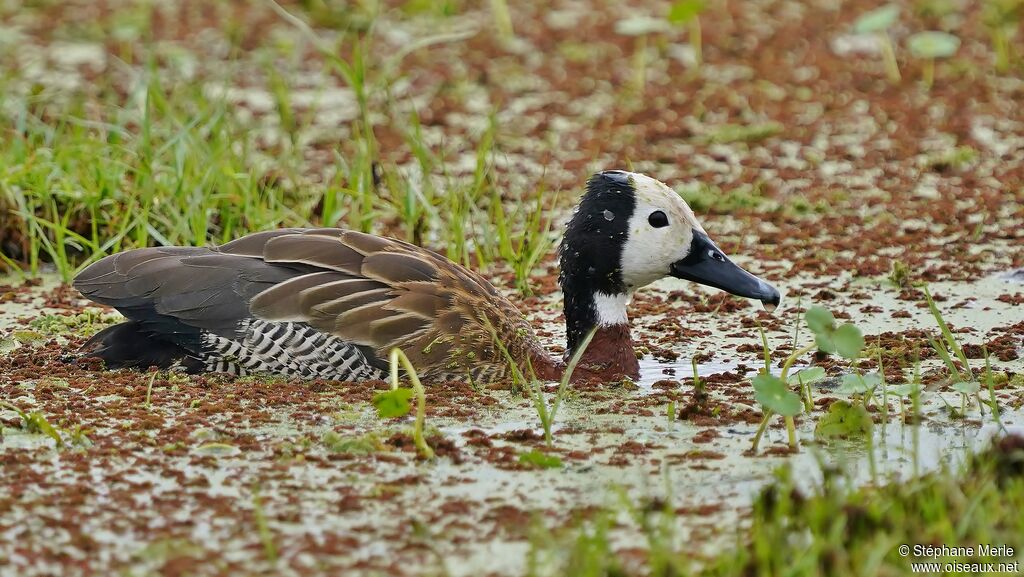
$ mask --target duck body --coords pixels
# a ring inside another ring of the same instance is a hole
[[[385,377],[389,350],[401,347],[425,381],[467,380],[490,383],[512,377],[506,353],[525,372],[528,366],[542,380],[560,379],[565,361],[547,354],[524,315],[480,275],[431,251],[405,242],[343,229],[286,229],[254,233],[218,247],[159,247],[138,249],[105,257],[78,274],[73,285],[92,301],[117,308],[128,320],[99,332],[83,346],[83,354],[104,359],[107,368],[176,368],[187,372],[270,373],[290,377],[358,381]],[[686,258],[701,264],[710,257],[694,258],[693,249],[705,253],[704,234],[681,198],[664,185],[642,175],[612,170],[593,176],[559,249],[569,356],[592,329],[596,330],[573,379],[636,377],[640,370],[629,333],[626,305],[633,290],[663,276],[679,274]],[[743,282],[694,280],[777,304],[778,292],[721,256],[728,265],[720,267]],[[648,233],[673,226],[678,230],[660,231],[670,242]]]

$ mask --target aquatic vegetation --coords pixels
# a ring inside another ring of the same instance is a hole
[[[1011,249],[1020,231],[1018,71],[1020,28],[1011,11],[990,20],[989,9],[1015,0],[901,2],[896,24],[830,43],[823,35],[852,31],[856,17],[888,0],[836,9],[834,3],[786,1],[711,4],[689,21],[669,22],[673,3],[612,10],[586,1],[547,6],[490,3],[414,0],[392,3],[307,0],[280,4],[315,31],[315,41],[267,4],[128,2],[100,11],[49,2],[0,7],[0,46],[14,55],[0,63],[0,222],[0,268],[27,270],[1,290],[0,398],[47,418],[67,446],[94,447],[80,455],[55,454],[46,434],[24,435],[24,419],[4,408],[1,462],[11,491],[0,490],[0,522],[12,537],[0,549],[18,575],[43,566],[70,573],[85,558],[99,574],[230,567],[245,575],[287,570],[338,575],[392,572],[602,577],[629,575],[899,575],[910,569],[893,551],[896,542],[1020,541],[1019,498],[1011,459],[997,475],[937,473],[935,494],[921,499],[919,474],[940,460],[971,458],[959,448],[1020,421],[1024,376],[1019,359],[1018,284],[989,282],[1021,265]],[[221,244],[260,228],[340,226],[402,239],[472,265],[506,295],[512,289],[544,344],[560,340],[549,237],[569,213],[582,173],[633,164],[674,184],[725,248],[740,247],[753,266],[804,299],[778,319],[677,283],[664,283],[632,304],[637,352],[680,354],[683,361],[659,365],[645,357],[637,389],[610,383],[536,383],[520,355],[521,383],[448,382],[431,389],[423,437],[443,460],[423,464],[412,449],[417,394],[399,360],[400,393],[345,383],[97,372],[59,356],[108,320],[54,316],[22,323],[30,297],[73,311],[69,292],[13,287],[37,270],[70,276],[81,265],[123,248],[169,244]],[[906,37],[928,27],[956,34],[964,47],[937,68],[931,94],[895,77],[920,77],[924,64],[907,50]],[[801,451],[788,455],[779,416],[756,457],[742,454],[768,406],[794,413]],[[836,313],[824,339],[837,353],[802,355],[779,377],[788,355],[818,340],[802,319],[812,303]],[[932,318],[914,282],[926,279],[972,374]],[[839,356],[846,321],[872,334],[855,361]],[[658,21],[644,38],[615,35],[614,23],[645,12]],[[767,331],[768,368],[751,388],[762,346],[751,347],[757,319]],[[558,441],[551,450],[539,438],[544,421]],[[789,462],[793,471],[772,483],[770,470]],[[102,491],[107,505],[97,510],[89,488]],[[752,511],[748,496],[770,483]],[[514,25],[512,42],[502,37],[502,21]],[[116,542],[104,531],[131,526]],[[208,436],[186,436],[201,423]],[[698,374],[685,358],[697,351]],[[851,458],[849,476],[835,467]],[[691,399],[705,408],[688,416]]]
[[[37,411],[27,412],[8,402],[0,401],[0,407],[6,408],[17,413],[22,422],[22,427],[25,432],[31,434],[39,434],[47,436],[53,440],[56,448],[62,448],[64,444],[59,432],[46,418],[43,414]]]
[[[860,34],[872,34],[877,37],[881,48],[888,78],[893,83],[898,83],[902,78],[896,57],[894,45],[887,30],[899,21],[900,7],[895,4],[887,4],[863,14],[854,22],[854,30]]]
[[[534,372],[532,364],[528,364],[527,371],[530,375],[528,380],[523,372],[518,366],[505,345],[491,327],[493,341],[505,358],[512,372],[514,385],[526,386],[534,407],[540,420],[544,433],[545,442],[549,447],[553,446],[552,427],[557,413],[576,368],[590,344],[597,331],[597,327],[593,327],[586,335],[567,364],[550,405],[545,397],[543,385]]]
[[[114,313],[102,312],[92,309],[88,309],[83,312],[69,315],[47,314],[40,315],[34,318],[29,322],[29,326],[35,329],[44,335],[51,336],[72,334],[82,336],[90,336],[110,325],[121,320],[121,315]]]
[[[391,391],[374,395],[373,402],[381,418],[391,418],[403,416],[411,410],[409,401],[415,393],[417,401],[415,420],[413,434],[414,443],[422,456],[427,459],[434,458],[434,451],[426,442],[423,431],[425,420],[426,402],[425,391],[416,372],[415,368],[401,349],[393,348],[389,354]],[[402,389],[399,385],[399,374],[400,366],[412,385],[412,389]]]
[[[696,64],[698,68],[703,64],[702,31],[700,21],[700,15],[706,8],[706,2],[702,0],[677,0],[670,6],[667,19],[671,24],[688,27],[689,42],[693,51]]]
[[[837,353],[841,356],[850,360],[854,360],[860,355],[865,343],[861,330],[851,323],[845,323],[838,325],[832,313],[823,307],[812,307],[806,312],[805,319],[810,330],[814,333],[816,346],[823,352],[830,353]]]
[[[948,33],[939,31],[927,31],[915,34],[908,39],[908,48],[913,56],[924,61],[922,81],[926,89],[930,89],[934,83],[935,73],[935,60],[951,57],[956,53],[960,45],[960,38]]]
[[[386,450],[386,446],[378,433],[372,431],[362,435],[341,435],[334,431],[328,431],[321,437],[320,441],[329,451],[336,453],[362,455],[378,453]],[[408,413],[408,405],[406,402],[406,409],[405,413],[397,414],[389,411],[385,414],[397,416]]]
[[[264,553],[268,561],[273,564],[277,562],[279,554],[278,549],[274,540],[274,536],[269,527],[260,495],[260,490],[258,485],[252,486],[252,502],[253,514],[256,525],[257,532],[263,547]]]
[[[720,188],[701,184],[693,188],[681,188],[677,191],[693,210],[697,212],[708,212],[722,214],[729,214],[741,210],[760,210],[766,203],[762,183],[756,182],[754,183],[727,190],[721,190]]]
[[[500,194],[494,188],[491,201],[491,215],[497,234],[498,254],[515,273],[516,287],[522,296],[532,296],[532,291],[528,282],[534,269],[545,256],[550,252],[556,241],[552,229],[552,219],[550,215],[557,204],[558,195],[553,195],[550,204],[546,207],[544,202],[546,195],[543,190],[536,192],[532,210],[524,215],[527,203],[520,204],[510,220],[506,214]],[[511,224],[515,222],[524,223],[519,232],[513,232]]]
[[[959,344],[942,315],[926,286],[921,286],[929,309],[936,321],[942,336],[942,340],[929,339],[930,344],[948,368],[952,377],[960,379],[966,382],[974,381],[974,375],[969,362],[962,348]],[[962,364],[962,370],[955,365],[950,355],[950,350]]]
[[[815,437],[819,439],[827,439],[856,437],[861,438],[871,435],[873,428],[873,422],[864,404],[860,403],[852,403],[842,400],[831,403],[827,412],[819,418],[815,425]]]
[[[983,20],[990,33],[994,55],[994,67],[997,73],[1004,74],[1008,72],[1015,57],[1014,44],[1010,41],[1015,35],[1024,16],[1024,0],[985,0],[983,7]]]
[[[520,454],[518,458],[519,463],[539,468],[561,468],[563,464],[562,460],[557,455],[553,455],[534,449]]]
[[[782,467],[755,500],[750,524],[737,532],[737,546],[712,557],[694,557],[678,549],[672,536],[676,513],[671,497],[653,502],[626,500],[560,532],[537,529],[532,536],[528,576],[598,577],[630,574],[636,568],[627,554],[616,547],[616,532],[625,517],[640,535],[646,552],[642,566],[645,574],[667,576],[721,577],[788,574],[798,577],[824,575],[906,574],[912,561],[926,561],[974,563],[1005,563],[1011,572],[1016,557],[997,546],[1004,545],[1017,550],[1022,546],[1019,508],[1024,506],[1024,484],[1020,475],[1024,461],[1024,438],[1012,436],[995,441],[989,449],[965,462],[958,470],[947,469],[909,480],[877,486],[855,487],[849,481],[849,470],[823,468],[823,483],[809,491],[789,466]],[[934,556],[910,551],[904,555],[898,545],[940,543],[950,548],[951,554]],[[990,550],[978,551],[978,543],[995,545]],[[954,547],[972,547],[972,553],[960,552]]]
[[[756,452],[763,434],[772,416],[776,414],[784,415],[791,450],[798,447],[793,417],[805,410],[809,412],[814,408],[810,385],[825,378],[825,371],[819,367],[812,367],[791,375],[789,373],[797,359],[816,348],[826,353],[837,353],[851,360],[855,360],[863,349],[864,341],[861,331],[850,323],[837,326],[835,319],[831,312],[822,307],[810,307],[803,317],[815,337],[815,344],[794,350],[785,360],[779,377],[771,374],[771,357],[766,334],[761,328],[765,368],[752,381],[755,391],[755,399],[763,408],[764,416],[752,442],[751,450]],[[789,388],[794,384],[799,387],[800,394],[792,392]]]

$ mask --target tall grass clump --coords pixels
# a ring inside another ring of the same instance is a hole
[[[19,234],[6,242],[17,250],[7,258],[25,261],[31,273],[38,273],[41,262],[51,261],[65,280],[96,259],[127,248],[159,244],[202,244],[227,241],[244,232],[288,224],[309,224],[296,212],[260,159],[246,135],[247,128],[235,119],[225,98],[211,95],[200,82],[178,82],[166,87],[151,64],[129,96],[130,107],[116,100],[114,87],[105,87],[104,121],[87,120],[84,97],[61,110],[54,103],[27,96],[16,101],[13,126],[0,141],[0,196],[10,209],[3,220]],[[276,174],[297,172],[295,157],[283,155],[274,160]]]

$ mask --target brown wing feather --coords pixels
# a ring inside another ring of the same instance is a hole
[[[332,300],[318,302],[309,307],[310,311],[314,312],[317,316],[322,318],[337,317],[340,323],[347,314],[372,304],[377,309],[389,301],[393,289],[386,287],[350,293]]]
[[[266,262],[281,262],[302,263],[360,276],[360,270],[364,256],[343,244],[340,237],[313,235],[286,235],[273,238],[266,243],[263,257]]]
[[[401,241],[350,231],[330,231],[313,234],[282,234],[263,240],[265,261],[302,263],[328,269],[341,277],[307,275],[268,289],[251,300],[252,314],[272,321],[285,314],[290,320],[301,320],[354,343],[373,347],[381,358],[386,358],[391,348],[401,347],[425,378],[464,375],[470,373],[500,377],[506,373],[506,361],[494,343],[495,334],[515,358],[523,359],[540,347],[523,315],[481,276],[430,251]]]

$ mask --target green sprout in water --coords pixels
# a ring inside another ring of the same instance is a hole
[[[41,434],[49,437],[53,439],[57,448],[63,447],[64,443],[57,429],[52,425],[49,422],[42,413],[35,411],[27,413],[11,403],[5,402],[0,402],[0,407],[6,408],[17,413],[22,421],[22,427],[28,434]]]
[[[893,84],[901,81],[901,75],[896,58],[893,43],[887,31],[899,20],[900,8],[897,4],[888,4],[870,11],[860,16],[854,24],[854,31],[859,34],[872,34],[876,36],[882,51],[883,57],[888,78]]]
[[[381,418],[390,418],[402,416],[408,413],[411,409],[409,401],[415,393],[417,399],[417,406],[413,437],[416,447],[424,458],[430,459],[434,457],[434,452],[425,439],[423,433],[426,406],[425,391],[411,362],[402,350],[396,347],[391,350],[389,357],[391,384],[391,390],[373,396],[373,402]],[[412,389],[399,389],[399,367],[400,363],[411,381]]]
[[[983,21],[990,31],[991,41],[995,55],[995,68],[998,74],[1004,74],[1009,71],[1014,55],[1012,39],[1018,29],[1020,23],[1024,18],[1024,0],[986,0],[983,12]]]
[[[978,402],[979,409],[984,417],[984,407],[987,403],[993,412],[993,420],[1002,427],[999,416],[993,388],[991,368],[987,350],[984,350],[985,362],[985,383],[981,382],[972,368],[966,355],[940,311],[926,285],[922,287],[928,306],[942,335],[942,339],[929,338],[930,344],[949,371],[952,382],[951,388],[960,395],[961,403],[959,411],[950,406],[951,413],[962,418],[966,412],[968,399],[973,396]],[[983,384],[988,388],[991,399],[987,402],[980,397]],[[962,368],[957,366],[954,357],[961,363]]]
[[[819,367],[812,367],[790,376],[790,370],[797,359],[816,348],[826,353],[836,353],[850,360],[857,360],[864,346],[864,339],[860,330],[850,323],[838,325],[832,313],[822,307],[812,307],[804,314],[807,325],[815,336],[815,343],[794,351],[784,362],[780,377],[770,374],[770,355],[766,336],[762,328],[761,332],[765,361],[765,371],[754,378],[755,398],[764,409],[765,414],[752,442],[752,451],[756,452],[761,438],[773,414],[782,414],[785,418],[790,448],[795,449],[797,444],[794,421],[794,416],[805,410],[810,411],[813,407],[809,385],[824,378],[826,373]],[[793,393],[789,387],[794,384],[799,386],[801,394]]]
[[[631,89],[632,95],[639,96],[644,93],[647,79],[648,37],[652,35],[666,33],[670,28],[669,23],[663,19],[639,16],[620,20],[616,23],[615,32],[619,35],[635,37],[632,67],[634,74]]]
[[[831,354],[836,353],[845,358],[855,360],[859,355],[865,344],[863,334],[855,325],[848,323],[838,326],[832,313],[823,307],[812,307],[805,314],[807,325],[815,335],[815,340],[819,350]]]
[[[934,83],[935,69],[935,60],[941,58],[949,58],[956,53],[960,45],[960,39],[948,33],[939,31],[926,31],[911,36],[908,40],[908,47],[912,55],[916,58],[924,60],[923,74],[922,79],[926,89],[930,89]]]
[[[531,379],[527,380],[504,344],[497,336],[496,332],[490,322],[484,317],[484,323],[491,333],[492,340],[505,358],[512,372],[514,382],[520,384],[525,383],[529,388],[531,397],[541,422],[547,446],[553,446],[552,426],[573,374],[583,355],[589,346],[596,332],[596,327],[591,330],[580,344],[566,366],[555,395],[554,399],[549,407],[544,397],[543,386],[534,373],[532,365],[527,358],[527,368],[531,375]]]
[[[795,351],[785,360],[780,377],[771,374],[770,352],[765,331],[759,327],[763,346],[765,365],[764,371],[758,374],[752,381],[755,392],[755,400],[763,407],[764,415],[752,443],[752,451],[756,452],[767,425],[775,414],[784,415],[790,448],[795,449],[797,445],[794,417],[804,409],[801,396],[791,391],[788,383],[792,383],[789,373],[796,359],[812,350],[815,345],[810,345]],[[797,379],[803,393],[803,387],[824,376],[823,371],[819,378],[816,371],[806,377]]]
[[[942,342],[929,338],[930,343],[949,370],[952,378],[962,381],[969,382],[975,380],[968,359],[939,310],[927,287],[922,287],[929,309],[935,319],[943,338]],[[950,349],[963,366],[963,371],[957,368],[950,354]]]
[[[699,16],[706,7],[706,2],[702,0],[680,0],[671,4],[667,19],[671,23],[675,25],[684,25],[688,27],[689,33],[689,41],[694,54],[696,66],[700,68],[703,63],[702,40],[702,30]]]
[[[520,454],[518,460],[520,464],[528,465],[537,468],[561,468],[563,464],[562,460],[557,455],[550,455],[536,449]]]

